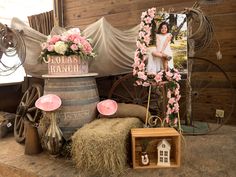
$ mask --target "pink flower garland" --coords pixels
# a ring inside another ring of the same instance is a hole
[[[166,72],[163,70],[155,74],[153,74],[150,78],[147,74],[145,70],[145,63],[147,59],[147,47],[148,47],[151,40],[150,35],[151,37],[151,32],[153,21],[154,23],[154,18],[156,14],[156,8],[152,8],[142,13],[140,26],[138,38],[136,44],[137,48],[135,52],[134,58],[133,69],[133,75],[137,77],[136,83],[137,85],[141,85],[146,87],[152,85],[162,85],[164,80],[165,81],[169,81],[168,84],[167,96],[168,100],[167,109],[165,120],[170,126],[176,126],[178,120],[179,106],[178,102],[181,96],[180,95],[179,91],[180,87],[178,83],[178,82],[181,78],[181,76],[178,71],[177,69],[170,69],[170,71]]]

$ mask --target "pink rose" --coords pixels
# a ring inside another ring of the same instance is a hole
[[[73,44],[69,47],[74,51],[78,50],[78,46],[75,44]]]
[[[155,8],[151,8],[153,9],[148,9],[148,13],[152,19],[153,17],[154,19],[155,13]]]
[[[169,98],[170,100],[171,96],[171,91],[169,89],[167,92],[167,98]]]
[[[154,78],[156,82],[158,82],[162,81],[162,75],[158,73],[159,74],[156,74],[155,78]]]
[[[140,49],[142,54],[143,54],[143,55],[147,53],[147,49],[143,44]]]
[[[64,42],[67,42],[68,40],[68,36],[61,36],[61,40]]]
[[[140,53],[138,50],[137,48],[134,54],[135,57],[139,57],[139,53]]]
[[[142,21],[144,19],[147,14],[147,12],[142,12],[141,19]]]
[[[139,33],[139,38],[143,38],[145,36],[145,32],[141,31]]]
[[[47,50],[51,52],[52,51],[54,51],[54,46],[52,45],[48,45]]]
[[[168,103],[172,105],[174,102],[175,104],[175,97],[174,99],[173,97],[169,99],[168,102]]]
[[[177,124],[178,120],[176,117],[174,120],[174,124]]]
[[[70,34],[67,36],[68,40],[73,42],[74,40],[75,38],[76,40],[77,36],[76,34]]]
[[[138,66],[139,70],[144,70],[145,68],[145,64],[143,62]]]
[[[87,43],[83,45],[83,49],[86,54],[90,54],[92,51],[92,46],[88,43]]]
[[[137,70],[135,69],[133,69],[133,75],[137,75]]]
[[[167,106],[167,110],[166,114],[169,115],[172,113],[172,110],[168,104]]]
[[[132,66],[135,68],[139,66],[140,64],[140,63],[137,59],[133,64]]]
[[[145,87],[146,87],[150,86],[150,83],[146,82],[145,81],[142,85]]]
[[[142,85],[142,82],[139,80],[137,80],[136,83],[138,85]]]
[[[181,75],[179,73],[175,73],[173,77],[173,79],[175,79],[177,81],[181,80]]]
[[[175,94],[176,96],[180,94],[179,89],[175,89]]]
[[[136,56],[135,55],[134,60],[135,62],[139,62],[140,60],[140,58]]]
[[[138,78],[145,80],[147,79],[147,76],[143,73],[145,72],[138,72]]]
[[[166,117],[165,119],[166,123],[169,123],[169,117]]]
[[[59,35],[55,35],[51,38],[50,38],[48,42],[50,43],[48,44],[54,44],[62,39],[61,38]]]
[[[151,31],[151,26],[147,25],[144,25],[143,28],[144,31],[148,33],[149,32]]]
[[[144,20],[146,24],[150,24],[152,20],[152,18],[148,17],[147,16]]]
[[[179,104],[177,103],[175,103],[173,108],[176,113],[180,112],[179,111]]]
[[[176,101],[180,101],[179,100],[181,97],[181,95],[177,95],[176,97]]]
[[[141,22],[140,25],[140,29],[141,31],[144,25],[145,25],[144,22]]]
[[[147,44],[149,44],[150,40],[150,36],[149,35],[145,35],[147,36],[144,36],[144,42]]]

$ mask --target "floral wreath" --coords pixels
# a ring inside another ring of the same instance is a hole
[[[167,86],[167,96],[168,100],[167,109],[165,120],[165,122],[171,126],[176,126],[178,121],[179,113],[179,106],[178,102],[181,96],[179,91],[180,87],[178,82],[181,78],[181,76],[178,71],[178,70],[173,68],[166,72],[166,71],[162,70],[158,73],[149,75],[145,70],[145,65],[147,58],[147,48],[151,42],[152,30],[155,23],[159,24],[163,19],[163,13],[156,14],[156,8],[152,8],[142,13],[138,39],[137,38],[136,44],[137,48],[135,52],[134,58],[133,71],[133,75],[137,77],[136,84],[141,85],[147,87],[153,85],[157,85],[161,86],[165,82]]]

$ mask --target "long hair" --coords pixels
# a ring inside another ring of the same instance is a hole
[[[159,26],[157,32],[157,34],[161,34],[161,29],[163,25],[166,25],[167,27],[167,33],[169,33],[170,29],[169,24],[166,22],[162,22]]]

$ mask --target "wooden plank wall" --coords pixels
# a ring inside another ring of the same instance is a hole
[[[236,125],[236,109],[231,105],[234,104],[236,98],[234,97],[236,93],[235,87],[236,87],[236,27],[236,21],[234,20],[236,17],[236,1],[232,0],[227,1],[223,0],[218,4],[202,4],[201,8],[212,21],[214,25],[215,34],[214,39],[214,44],[207,49],[198,53],[197,52],[197,56],[206,58],[221,67],[223,71],[227,74],[232,82],[233,89],[229,89],[229,82],[227,82],[225,77],[221,71],[218,68],[214,66],[206,73],[207,66],[206,62],[201,62],[201,67],[196,63],[195,69],[194,73],[199,80],[203,79],[212,83],[208,88],[204,90],[201,101],[196,101],[194,106],[193,111],[200,116],[205,116],[212,117],[215,113],[215,108],[224,109],[227,117],[233,109],[230,119],[227,123]],[[219,42],[221,47],[221,51],[223,55],[223,60],[217,60],[215,54],[218,49],[216,38]],[[204,85],[201,86],[204,87]]]
[[[167,9],[173,8],[175,12],[180,12],[186,7],[191,7],[195,1],[191,0],[85,0],[63,0],[63,16],[64,20],[63,22],[65,27],[79,27],[83,29],[88,25],[98,20],[102,17],[104,17],[115,27],[122,29],[128,29],[140,23],[140,16],[142,12],[152,7],[156,7],[160,10],[162,8]],[[220,43],[223,56],[223,60],[216,60],[215,53],[218,49],[216,44],[210,47],[206,50],[199,53],[196,55],[209,59],[221,67],[228,75],[232,81],[235,88],[236,84],[236,12],[236,0],[216,0],[215,4],[200,3],[201,8],[212,21],[214,25],[215,32],[215,36]],[[231,108],[232,107],[231,90],[226,85],[224,89],[219,84],[217,87],[217,83],[224,84],[225,79],[219,71],[216,69],[211,71],[211,75],[208,75],[209,81],[213,77],[220,75],[213,87],[206,91],[205,96],[194,108],[199,114],[207,114],[212,117],[215,113],[215,102],[220,102],[221,105],[227,105]],[[236,110],[235,108],[231,116],[230,123],[236,124]],[[197,78],[205,77],[204,70],[199,69],[194,71],[199,77]],[[224,98],[226,94],[230,98],[226,100]],[[204,62],[199,64],[204,66]],[[236,93],[233,89],[234,94]]]

